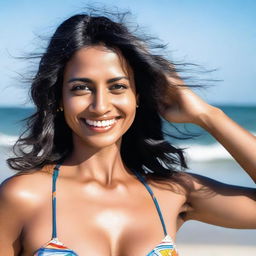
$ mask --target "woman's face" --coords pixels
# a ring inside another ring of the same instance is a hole
[[[119,142],[122,136],[128,129],[131,125],[134,119],[136,110],[136,92],[134,83],[133,74],[122,56],[102,46],[93,46],[78,50],[67,64],[64,72],[64,76],[62,98],[62,105],[64,109],[65,120],[73,132],[73,142],[75,147],[77,143],[96,148],[103,148]]]

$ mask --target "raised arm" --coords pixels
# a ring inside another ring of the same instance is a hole
[[[169,99],[169,103],[162,108],[160,107],[162,116],[167,120],[171,122],[188,123],[192,123],[201,126],[219,141],[229,152],[233,157],[256,183],[256,137],[246,130],[241,127],[227,116],[223,111],[205,102],[188,87],[178,87],[166,94]],[[194,219],[216,225],[234,228],[256,228],[256,189],[229,185],[199,175],[187,174],[192,181],[191,191],[188,196],[187,205],[188,205],[184,220]],[[170,80],[172,83],[176,81]],[[164,100],[167,102],[167,98]]]
[[[165,105],[161,112],[162,116],[167,120],[171,122],[184,123],[192,123],[200,126],[206,130],[222,144],[238,163],[250,176],[256,184],[256,137],[252,134],[240,126],[226,115],[222,110],[209,104],[204,101],[190,89],[187,87],[177,87],[165,95],[170,98],[164,101],[169,101],[169,105]],[[175,81],[171,80],[172,84]]]

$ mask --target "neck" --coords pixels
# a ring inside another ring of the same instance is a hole
[[[126,179],[130,176],[127,171],[122,160],[120,152],[121,140],[115,144],[102,148],[96,148],[90,147],[83,145],[76,145],[73,151],[69,157],[65,160],[64,165],[66,165],[69,173],[75,173],[76,177],[81,181],[93,180],[105,185],[109,186],[114,182],[118,180],[122,180]],[[70,172],[72,168],[74,172]]]

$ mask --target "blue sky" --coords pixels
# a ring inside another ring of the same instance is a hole
[[[123,10],[130,10],[134,16],[133,20],[151,34],[157,36],[170,46],[171,56],[174,60],[180,60],[200,64],[208,69],[219,69],[208,77],[224,80],[205,90],[197,91],[205,100],[213,104],[237,104],[256,105],[256,14],[256,1],[240,0],[164,0],[126,0],[110,1],[97,1],[98,5],[116,6]],[[89,3],[94,3],[93,1],[55,0],[34,1],[30,0],[16,0],[0,2],[0,72],[1,76],[0,85],[0,105],[24,105],[27,97],[27,87],[21,83],[19,75],[27,72],[29,64],[11,56],[19,56],[39,49],[43,43],[38,39],[37,35],[50,36],[58,24],[68,17],[81,11]]]

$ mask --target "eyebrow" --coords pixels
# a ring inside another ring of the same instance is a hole
[[[94,83],[94,81],[88,78],[72,78],[68,80],[68,84],[69,83],[77,81],[89,83]],[[129,81],[129,78],[125,76],[120,76],[122,77],[118,77],[112,78],[107,80],[107,83],[112,83],[118,81],[122,79],[125,79]]]

